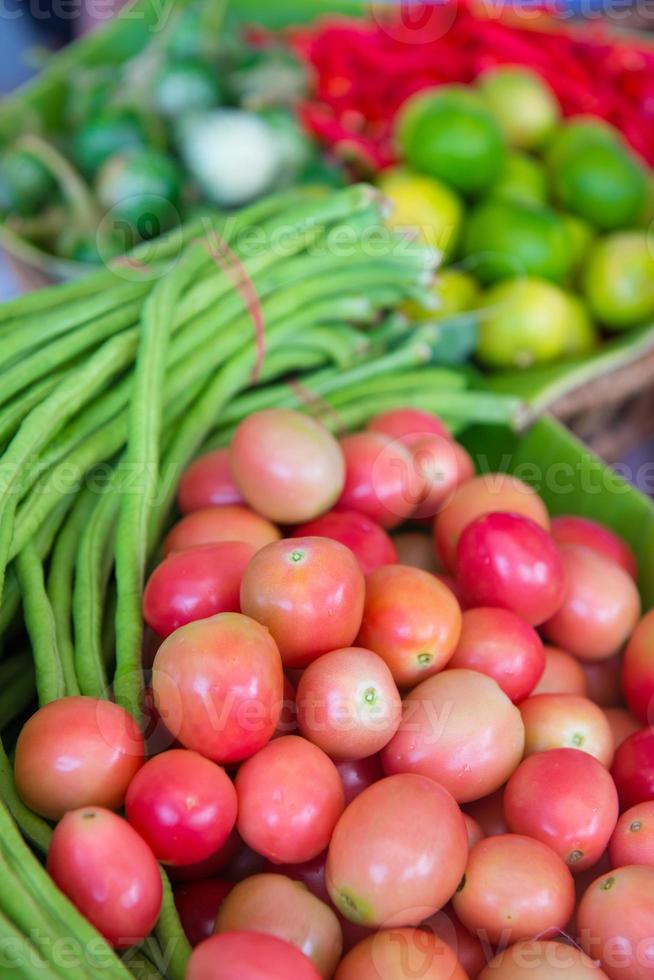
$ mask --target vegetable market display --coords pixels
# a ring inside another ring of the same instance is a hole
[[[450,364],[456,348],[446,327],[412,322],[398,308],[431,302],[436,253],[385,226],[386,200],[373,187],[358,185],[338,192],[286,191],[239,212],[186,226],[90,277],[0,306],[2,367],[0,540],[2,671],[0,786],[0,931],[12,952],[11,975],[33,977],[129,976],[196,980],[358,978],[454,980],[539,976],[644,978],[651,974],[654,878],[649,828],[653,800],[651,612],[643,614],[636,579],[649,589],[649,569],[620,535],[596,520],[598,499],[585,492],[577,514],[551,516],[552,489],[543,473],[543,493],[492,462],[522,414],[516,399],[470,388],[471,372]],[[654,523],[645,501],[626,487],[605,505],[620,509],[633,544],[646,542]],[[556,465],[564,465],[567,443],[558,439]]]

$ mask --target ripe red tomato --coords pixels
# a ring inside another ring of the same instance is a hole
[[[179,509],[183,515],[200,509],[208,507],[244,503],[243,498],[234,481],[230,465],[230,452],[228,448],[223,448],[205,454],[197,458],[185,471],[180,480],[177,497]]]
[[[230,464],[235,481],[242,495],[257,512],[274,521],[284,524],[294,524],[311,520],[332,507],[343,490],[345,475],[345,463],[338,443],[328,430],[316,420],[302,413],[282,408],[256,412],[241,422],[235,432],[230,448]]]
[[[48,853],[47,870],[59,888],[102,935],[115,947],[125,948],[143,940],[152,930],[159,915],[162,898],[162,885],[159,867],[152,852],[136,831],[124,820],[112,812],[99,807],[84,807],[67,813],[55,828]]]
[[[224,770],[197,753],[184,750],[174,749],[154,757],[148,761],[130,783],[125,802],[126,816],[129,822],[150,846],[158,860],[167,864],[186,865],[195,864],[210,857],[224,844],[236,823],[237,800],[234,786]]]
[[[551,536],[532,520],[517,514],[497,512],[481,516],[468,525],[461,535],[457,550],[457,576],[467,606],[492,606],[507,609],[533,625],[538,625],[551,618],[561,605],[565,594],[565,575],[561,555]]]
[[[361,623],[366,583],[356,558],[350,550],[338,542],[327,538],[309,537],[282,540],[264,548],[252,559],[244,574],[241,590],[242,611],[267,628],[275,639],[286,667],[305,667],[326,652],[351,645],[355,639]]]
[[[470,852],[463,880],[453,899],[454,908],[463,925],[472,931],[482,930],[492,944],[517,942],[563,928],[571,916],[575,902],[574,882],[568,868],[556,853],[540,841],[522,835],[509,834],[482,839]]]
[[[549,531],[549,517],[544,504],[536,491],[517,478],[507,474],[495,474],[481,475],[464,483],[455,491],[451,499],[437,516],[434,527],[436,549],[445,567],[451,571],[455,571],[457,548],[460,536],[467,526],[483,515],[500,511],[518,514],[530,519],[544,529]]]
[[[223,613],[208,619],[187,624],[166,639],[158,651],[154,661],[152,683],[156,708],[171,733],[184,747],[194,750],[216,762],[224,764],[245,759],[266,744],[273,735],[280,716],[283,696],[283,675],[281,659],[274,641],[266,629],[245,616],[234,613]]]
[[[620,708],[606,708],[604,711],[605,716],[611,728],[616,750],[629,736],[633,734],[641,728],[641,723],[631,714],[626,709]]]
[[[320,975],[327,980],[332,977],[342,953],[342,936],[340,924],[333,910],[299,883],[280,874],[260,874],[249,878],[237,885],[222,904],[216,920],[215,929],[216,934],[249,929],[256,932],[275,936],[295,946],[313,962]]]
[[[559,545],[569,544],[585,546],[621,566],[632,578],[636,579],[638,575],[637,561],[633,552],[626,542],[607,527],[590,519],[576,516],[558,516],[552,520],[552,536]]]
[[[343,786],[346,806],[366,788],[381,779],[384,775],[379,754],[375,754],[366,758],[356,760],[337,762],[337,767]]]
[[[250,544],[238,541],[223,541],[172,553],[154,570],[147,583],[143,597],[143,613],[145,621],[160,637],[166,637],[185,624],[223,612],[240,612],[240,587],[244,571],[255,550]]]
[[[532,694],[573,694],[588,697],[588,682],[581,664],[572,656],[559,648],[544,645],[545,659],[545,669]]]
[[[445,436],[432,435],[415,443],[411,448],[415,470],[424,480],[424,489],[420,499],[412,514],[413,519],[423,520],[434,517],[451,497],[458,486],[472,478],[475,473],[474,463],[465,449],[457,442]]]
[[[375,933],[356,945],[341,962],[333,980],[403,980],[408,977],[417,977],[421,980],[467,980],[467,974],[448,945],[437,936],[421,929],[409,928],[392,928]]]
[[[613,870],[599,877],[586,891],[578,907],[577,918],[579,941],[588,955],[598,961],[610,980],[620,980],[627,977],[631,980],[650,980],[654,972],[654,868],[630,866]]]
[[[347,808],[335,827],[329,846],[326,873],[326,883],[332,901],[347,919],[363,925],[393,927],[416,925],[443,906],[453,893],[462,875],[468,850],[466,830],[462,815],[452,796],[440,785],[422,776],[403,774],[381,780],[362,792]]]
[[[364,575],[368,574],[380,566],[397,562],[397,553],[392,540],[383,528],[365,515],[354,511],[338,511],[334,510],[311,522],[302,525],[294,530],[293,537],[326,537],[337,541],[350,549],[357,559]]]
[[[449,431],[443,422],[435,415],[420,409],[410,408],[389,410],[374,417],[366,426],[367,431],[378,432],[411,446],[429,436],[434,435],[450,438]]]
[[[364,612],[357,642],[362,646],[372,650],[386,662],[398,686],[410,687],[441,670],[450,660],[460,636],[461,624],[461,613],[458,603],[450,591],[432,575],[419,569],[398,565],[389,565],[376,570],[367,578]]]
[[[616,751],[611,772],[617,787],[622,811],[637,804],[654,799],[654,730],[646,728],[636,732],[625,739]]]
[[[417,471],[411,451],[401,442],[391,439],[381,432],[360,432],[342,438],[341,444],[346,466],[346,476],[344,488],[337,505],[338,510],[356,511],[364,514],[387,529],[395,527],[410,517],[424,493],[424,479]]]
[[[436,936],[452,950],[457,958],[467,977],[476,978],[482,969],[487,965],[488,955],[493,955],[488,944],[483,945],[479,938],[468,931],[461,923],[449,903],[445,908],[436,913],[421,924],[420,928]]]
[[[508,781],[504,796],[504,804],[507,823],[512,832],[534,838],[551,847],[568,865],[573,872],[582,871],[596,863],[604,851],[618,819],[618,795],[612,778],[604,766],[587,753],[572,749],[554,749],[534,755],[524,760]]]
[[[338,771],[329,757],[316,746],[300,737],[291,735],[274,740],[240,767],[235,782],[238,798],[238,830],[245,841],[257,852],[275,863],[295,863],[309,860],[325,849],[344,806],[344,794]]]
[[[617,822],[608,847],[610,859],[612,867],[617,868],[630,865],[639,865],[654,868],[654,799],[636,805],[623,813]]]
[[[654,701],[654,609],[647,613],[636,627],[625,650],[622,668],[622,686],[625,698],[632,713],[644,724],[654,723],[654,712],[652,708]]]
[[[598,968],[597,964],[577,948],[566,943],[551,941],[526,940],[515,944],[499,953],[479,975],[478,980],[555,980],[559,977],[569,980],[608,980],[607,975]]]
[[[381,658],[371,651],[361,648],[351,647],[325,654],[316,660],[305,670],[298,686],[296,700],[300,733],[336,760],[362,759],[374,754],[386,745],[399,726],[402,710],[401,698],[389,669]]]
[[[67,812],[83,806],[99,806],[114,810],[122,806],[129,783],[144,762],[144,743],[142,734],[132,716],[121,707],[109,701],[77,696],[64,698],[48,703],[31,716],[24,726],[17,741],[15,759],[15,780],[20,797],[33,810],[49,820],[58,820]]]
[[[614,744],[610,727],[602,710],[588,699],[574,695],[533,695],[519,705],[525,729],[525,756],[557,748],[569,748],[578,749],[595,757],[606,767],[610,767],[614,753]]]
[[[633,580],[621,567],[587,548],[574,545],[563,545],[561,551],[567,578],[567,588],[563,603],[556,614],[543,625],[543,632],[548,639],[583,660],[604,660],[617,652],[632,632],[640,616],[640,598]]]
[[[320,980],[320,975],[311,961],[294,946],[273,936],[252,932],[244,931],[216,935],[197,946],[189,960],[185,980],[239,980],[316,980]]]
[[[224,505],[204,508],[193,512],[182,518],[171,530],[164,541],[163,546],[164,555],[220,541],[239,541],[247,543],[257,550],[279,539],[282,535],[275,526],[263,517],[244,506],[236,505]]]
[[[437,573],[438,565],[430,536],[422,531],[404,531],[394,535],[392,539],[397,552],[397,562],[402,565],[414,567],[432,573]]]
[[[482,607],[463,612],[461,637],[450,663],[449,668],[464,668],[478,671],[492,677],[514,703],[522,700],[531,693],[543,672],[545,663],[545,655],[542,642],[534,629],[513,613],[505,609]]]
[[[381,753],[384,769],[388,774],[406,772],[419,773],[441,783],[460,802],[468,802],[485,796],[502,786],[518,765],[523,755],[524,729],[520,713],[493,679],[475,671],[449,669],[417,686],[405,699],[404,715],[397,733]]]
[[[191,946],[195,947],[201,942],[213,935],[216,917],[221,904],[234,886],[232,882],[221,879],[209,878],[178,886],[174,892],[175,905],[183,928]]]

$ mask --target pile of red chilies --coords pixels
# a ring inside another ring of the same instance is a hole
[[[438,84],[473,81],[480,72],[499,64],[520,64],[536,70],[554,89],[566,115],[591,114],[610,120],[649,164],[654,164],[654,45],[626,36],[618,38],[597,22],[587,22],[582,29],[559,23],[545,15],[513,8],[511,14],[488,5],[474,11],[470,4],[447,0],[436,6],[403,5],[392,21],[384,18],[381,3],[373,4],[374,16],[359,20],[329,17],[308,28],[292,31],[291,39],[295,49],[313,73],[314,85],[312,99],[301,107],[304,125],[337,154],[358,164],[359,170],[376,170],[395,162],[391,136],[393,117],[406,98],[415,92]]]

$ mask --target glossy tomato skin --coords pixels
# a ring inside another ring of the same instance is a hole
[[[366,579],[366,593],[358,644],[375,652],[385,661],[399,687],[410,687],[443,669],[453,654],[460,636],[461,624],[461,613],[459,605],[450,590],[430,574],[419,569],[398,565],[389,565],[376,570]]]
[[[454,909],[463,924],[471,931],[483,930],[491,943],[510,943],[564,928],[573,911],[575,900],[574,882],[567,866],[549,847],[539,841],[520,835],[509,834],[482,839],[470,852],[463,881],[453,900]]]
[[[464,447],[448,437],[432,435],[416,442],[411,448],[415,470],[424,480],[424,489],[419,502],[412,513],[412,519],[423,520],[433,518],[449,500],[458,486],[472,478],[475,474],[474,463]]]
[[[302,738],[292,735],[276,739],[241,766],[235,780],[239,808],[237,826],[242,838],[257,852],[275,863],[294,863],[310,860],[326,848],[334,827],[344,808],[344,794],[338,771],[329,757],[316,746]]]
[[[578,907],[577,918],[579,941],[588,955],[599,961],[602,968],[611,980],[629,977],[629,980],[650,980],[654,970],[654,869],[640,866],[629,866],[610,871],[593,882],[585,893]]]
[[[228,448],[221,448],[198,457],[185,471],[180,480],[177,497],[179,509],[183,515],[200,509],[214,506],[240,504],[244,503],[242,496],[235,483],[231,472],[230,461],[230,452]]]
[[[637,805],[622,813],[617,823],[608,846],[609,855],[612,867],[621,867],[629,865],[639,865],[654,868],[654,799]]]
[[[452,572],[456,569],[457,546],[461,535],[468,525],[483,515],[500,511],[518,514],[530,519],[545,530],[549,530],[549,517],[544,504],[536,492],[521,480],[508,474],[484,474],[463,483],[455,492],[436,518],[434,528],[436,550],[446,569]]]
[[[625,650],[622,667],[622,687],[626,701],[632,713],[644,724],[654,723],[654,609],[647,613],[636,627]]]
[[[243,612],[267,628],[277,643],[285,666],[289,668],[304,668],[324,653],[349,646],[354,642],[361,623],[365,591],[365,580],[356,559],[351,551],[339,542],[327,538],[308,537],[282,540],[261,550],[250,562],[243,577],[241,589],[241,605]]]
[[[295,528],[292,537],[325,537],[339,542],[350,549],[357,559],[364,575],[368,574],[380,566],[397,562],[397,552],[392,540],[385,530],[378,524],[365,515],[355,511],[333,510],[312,521]]]
[[[422,980],[467,980],[467,975],[449,946],[437,936],[423,930],[412,928],[393,928],[378,932],[356,945],[341,962],[335,976],[335,980],[402,980],[407,977],[418,977]]]
[[[617,749],[611,772],[617,787],[622,811],[637,804],[654,799],[654,732],[650,727],[638,731],[625,739]]]
[[[361,512],[385,528],[396,527],[410,517],[424,495],[424,479],[417,471],[411,451],[401,441],[393,440],[381,432],[360,432],[345,437],[340,441],[346,465],[346,476],[344,488],[337,504],[337,509]]]
[[[154,661],[152,683],[155,705],[167,727],[183,746],[222,764],[240,761],[255,753],[272,737],[280,716],[283,696],[283,675],[281,659],[276,644],[266,629],[245,616],[233,613],[222,614],[186,625],[167,638],[159,649]]]
[[[617,749],[628,737],[641,729],[641,723],[629,712],[623,708],[606,708],[604,711],[605,716],[610,725],[614,740],[615,749]]]
[[[439,782],[461,803],[480,799],[502,786],[518,765],[523,755],[524,729],[519,711],[491,678],[475,671],[452,669],[430,678],[412,690],[405,700],[404,716],[397,733],[381,753],[383,766],[387,773],[419,773]]]
[[[543,626],[544,634],[550,642],[563,648],[580,659],[593,661],[607,659],[617,652],[632,632],[640,616],[640,598],[633,580],[620,566],[585,547],[574,545],[564,545],[560,548],[566,572],[567,584],[564,600],[558,611]]]
[[[243,980],[320,980],[320,975],[312,962],[295,947],[273,936],[246,931],[215,935],[202,943],[193,951],[188,964],[185,980],[232,980],[236,977]]]
[[[217,913],[221,904],[234,886],[232,882],[222,879],[209,878],[178,886],[174,891],[174,900],[180,920],[186,936],[193,947],[213,935]]]
[[[378,753],[369,757],[356,760],[337,762],[337,768],[344,788],[346,806],[366,788],[381,779],[384,775],[380,757]]]
[[[362,759],[373,755],[386,745],[399,726],[402,710],[401,698],[389,669],[381,658],[371,651],[356,647],[326,653],[307,667],[299,682],[296,699],[300,734],[317,745],[336,761]]]
[[[569,980],[607,980],[607,975],[599,969],[596,963],[574,946],[554,941],[526,940],[515,944],[504,950],[491,960],[480,974],[478,980],[555,980],[559,977]]]
[[[392,540],[397,552],[397,562],[403,565],[417,568],[430,573],[437,573],[439,566],[434,551],[431,537],[422,531],[401,531],[393,536]]]
[[[429,436],[433,435],[450,438],[449,431],[443,422],[435,415],[420,409],[408,408],[390,410],[374,417],[366,426],[366,430],[380,433],[411,446]]]
[[[583,871],[597,862],[605,849],[617,822],[619,809],[617,791],[610,775],[603,765],[587,753],[572,749],[555,749],[534,755],[524,760],[508,781],[504,796],[505,815],[511,832],[532,837],[551,847],[573,872]]]
[[[222,612],[240,612],[240,584],[247,564],[255,552],[254,548],[244,542],[218,542],[170,554],[152,573],[146,585],[143,598],[143,614],[146,622],[160,637],[166,637],[186,623],[212,616]]]
[[[398,927],[418,924],[443,906],[453,893],[464,869],[467,855],[467,832],[461,812],[453,798],[442,786],[422,776],[403,774],[381,780],[362,792],[347,808],[335,827],[329,846],[325,880],[331,900],[344,916],[354,922],[368,926]]]
[[[461,637],[448,667],[476,670],[493,678],[508,697],[515,703],[521,701],[531,693],[543,673],[545,662],[545,655],[542,642],[535,629],[510,611],[498,608],[480,607],[463,612]]]
[[[229,897],[222,904],[216,920],[215,929],[216,934],[247,929],[277,937],[295,946],[312,961],[324,980],[331,980],[341,955],[343,946],[341,928],[335,912],[298,882],[282,875],[264,873],[249,878],[235,886]]]
[[[66,814],[55,829],[48,853],[47,870],[59,888],[114,947],[125,948],[141,941],[152,931],[160,911],[162,898],[162,887],[159,867],[149,847],[127,822],[112,812],[98,807],[85,807]]]
[[[224,770],[199,754],[185,750],[172,749],[150,759],[133,779],[128,789],[125,805],[127,819],[149,845],[155,855],[162,863],[184,865],[195,864],[210,857],[224,844],[236,823],[237,801],[234,786]]]
[[[559,545],[568,544],[585,546],[621,566],[632,578],[636,579],[638,575],[637,561],[633,552],[625,541],[604,525],[586,518],[575,516],[560,516],[553,518],[551,527],[552,535]]]
[[[32,809],[49,820],[58,820],[67,812],[83,806],[99,806],[114,810],[122,806],[128,785],[144,762],[144,743],[142,734],[132,716],[121,707],[109,701],[77,696],[59,699],[40,708],[24,725],[16,744],[15,767],[16,785],[21,798]]]
[[[533,695],[522,702],[519,706],[525,728],[525,756],[557,748],[572,748],[586,752],[598,759],[605,766],[610,768],[614,753],[614,744],[610,727],[602,710],[588,699],[572,695]]]
[[[536,694],[573,694],[588,697],[588,682],[580,662],[566,652],[556,647],[544,645],[545,667],[540,679],[531,693]]]
[[[534,522],[518,514],[498,512],[481,516],[467,526],[461,535],[457,549],[457,576],[467,606],[492,606],[510,610],[530,624],[537,626],[551,618],[561,605],[565,591],[565,572],[559,551],[550,535]]]
[[[274,521],[284,524],[295,524],[311,520],[332,507],[341,493],[345,478],[345,465],[339,444],[324,426],[309,416],[293,410],[273,408],[254,413],[243,420],[236,429],[230,448],[230,464],[235,481],[242,495],[257,512]]]
[[[281,538],[281,532],[268,520],[243,505],[223,505],[204,508],[193,512],[182,518],[171,530],[164,541],[163,550],[166,556],[175,551],[182,551],[199,546],[222,541],[242,541],[257,550]]]

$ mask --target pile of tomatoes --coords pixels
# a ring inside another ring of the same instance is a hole
[[[507,473],[475,475],[472,460],[435,416],[411,409],[384,413],[361,432],[337,440],[312,417],[274,408],[253,415],[240,424],[230,446],[199,458],[183,476],[177,498],[182,517],[169,533],[143,595],[151,723],[146,739],[131,716],[112,702],[70,697],[43,707],[25,724],[16,749],[16,782],[25,803],[56,824],[47,867],[58,885],[112,944],[123,948],[148,936],[161,909],[160,861],[171,874],[181,921],[193,947],[188,980],[317,980],[432,980],[548,978],[645,980],[654,976],[654,733],[648,725],[654,690],[654,612],[641,618],[634,554],[611,530],[578,516],[551,518],[536,491]]]

